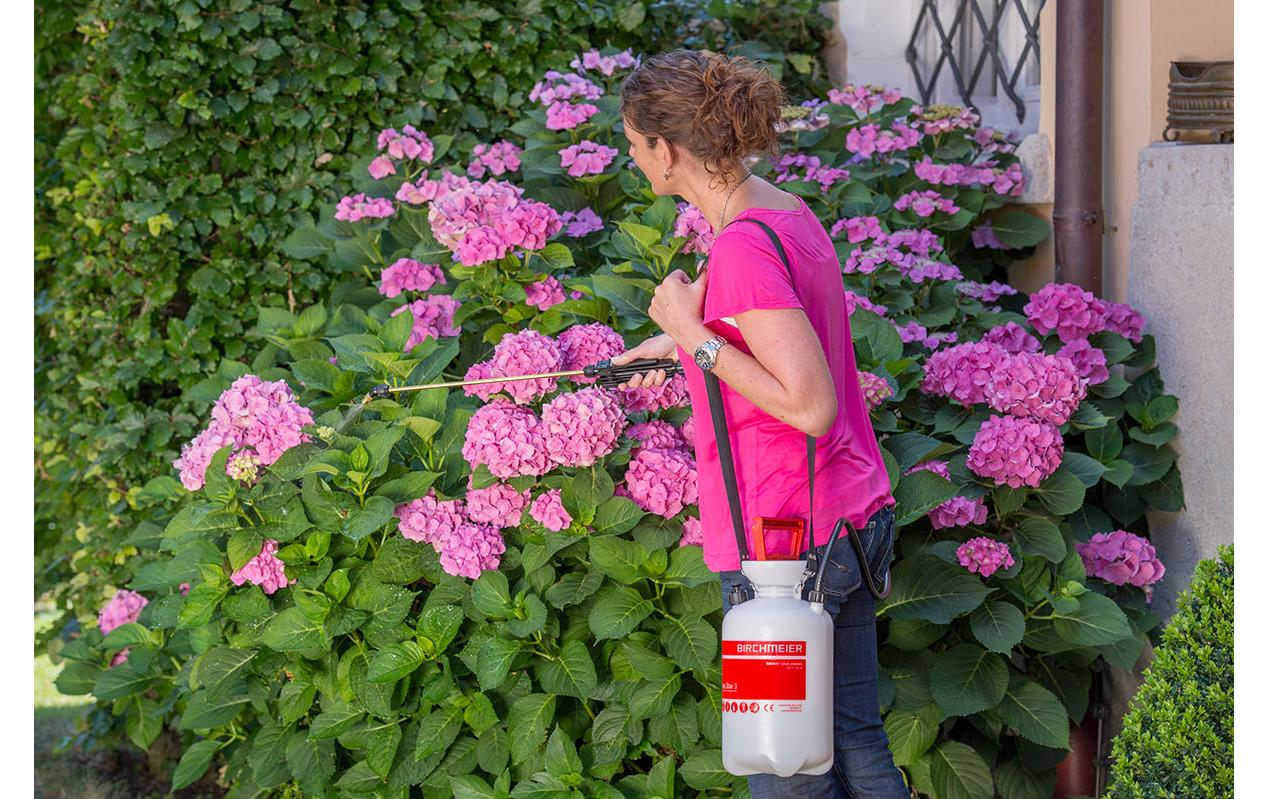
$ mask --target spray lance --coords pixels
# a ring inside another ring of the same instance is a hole
[[[596,378],[597,385],[606,388],[616,388],[636,375],[659,369],[665,370],[668,378],[683,372],[678,361],[671,359],[637,359],[625,364],[613,365],[610,359],[605,359],[581,369],[538,374],[495,377],[408,386],[392,386],[381,384],[374,387],[365,396],[362,401],[363,406],[374,400],[390,398],[394,393],[439,388],[451,388],[483,384],[502,383],[533,379],[574,377],[581,376]]]

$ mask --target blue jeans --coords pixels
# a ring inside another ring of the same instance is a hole
[[[798,774],[786,779],[773,774],[749,775],[748,780],[753,799],[908,799],[911,795],[901,772],[894,764],[880,716],[877,681],[878,677],[875,601],[862,582],[857,556],[842,532],[834,546],[824,576],[825,607],[835,621],[835,643],[833,680],[835,757],[832,769],[821,775]],[[894,509],[885,508],[877,512],[859,532],[867,553],[872,551],[868,543],[877,535],[893,535]],[[753,595],[748,579],[739,570],[721,572],[724,614],[731,608],[729,594],[734,586],[741,583]],[[823,558],[823,546],[815,548],[808,560],[808,568]],[[807,579],[803,592],[810,591],[812,580]]]

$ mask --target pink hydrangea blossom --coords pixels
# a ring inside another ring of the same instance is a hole
[[[926,135],[935,135],[949,132],[955,130],[972,130],[977,126],[980,120],[979,115],[970,108],[951,105],[932,105],[928,107],[914,106],[909,110],[911,114],[921,118],[923,130]]]
[[[469,267],[502,258],[513,248],[540,250],[561,228],[560,216],[549,205],[527,199],[521,187],[499,180],[474,181],[446,172],[436,181],[424,180],[416,189],[416,194],[430,203],[428,218],[435,239],[454,253],[454,259]]]
[[[963,527],[971,524],[980,525],[986,522],[987,510],[982,499],[971,499],[961,496],[955,496],[931,510],[928,515],[931,521],[933,529],[945,529]]]
[[[1142,341],[1146,321],[1143,315],[1128,304],[1120,303],[1104,302],[1107,313],[1106,322],[1106,329],[1118,333],[1133,342],[1138,343]]]
[[[917,257],[910,263],[897,265],[899,272],[912,282],[919,284],[927,280],[960,280],[963,276],[959,268],[952,264],[942,261]]]
[[[498,176],[518,170],[521,164],[520,157],[523,150],[508,140],[502,140],[495,143],[489,144],[479,143],[473,149],[472,158],[467,167],[467,174],[471,177],[479,179],[484,177],[486,173]]]
[[[987,404],[995,410],[1015,416],[1042,420],[1058,425],[1065,424],[1085,397],[1087,381],[1080,377],[1071,361],[1063,356],[1035,353],[1019,353],[1007,357],[998,365],[985,389]]]
[[[505,552],[505,543],[497,526],[469,521],[465,521],[452,530],[442,534],[433,545],[438,553],[441,566],[447,574],[475,579],[485,570],[498,569],[501,554]]]
[[[589,466],[615,449],[626,423],[625,412],[611,391],[597,387],[586,387],[573,392],[560,394],[543,407],[541,419],[541,434],[549,457],[557,464],[568,466]]]
[[[853,128],[848,132],[845,144],[846,149],[850,152],[866,158],[876,153],[885,154],[910,149],[919,145],[922,139],[920,132],[900,121],[895,121],[889,130],[882,130],[876,123]]]
[[[1105,354],[1101,349],[1094,347],[1085,339],[1080,339],[1064,345],[1056,352],[1057,356],[1067,358],[1073,365],[1077,374],[1086,380],[1089,385],[1096,385],[1104,382],[1109,379],[1109,374]]]
[[[886,314],[888,309],[884,306],[870,301],[867,297],[855,293],[849,290],[844,290],[847,317],[853,314],[858,307],[881,316]]]
[[[204,485],[206,468],[217,451],[226,446],[233,446],[235,452],[246,451],[258,458],[258,465],[268,466],[276,462],[287,449],[311,439],[301,428],[314,423],[311,412],[298,404],[285,381],[263,381],[255,375],[245,375],[236,380],[220,396],[212,409],[210,426],[183,447],[180,457],[172,464],[179,470],[183,485],[190,491],[198,490]],[[246,463],[235,461],[234,471],[238,472]]]
[[[689,451],[693,451],[695,446],[694,427],[693,417],[689,416],[679,428],[680,435],[682,436],[685,446]]]
[[[370,198],[362,192],[342,198],[337,205],[335,216],[336,220],[354,223],[366,218],[384,218],[391,217],[395,212],[395,207],[390,199],[384,198]]]
[[[1003,325],[991,328],[984,335],[980,341],[997,345],[1010,354],[1039,352],[1041,346],[1039,340],[1029,334],[1025,328],[1014,322],[1008,322]]]
[[[434,158],[434,145],[426,134],[407,124],[403,128],[401,134],[392,128],[385,129],[378,135],[377,144],[379,151],[386,151],[387,155],[396,160],[416,159],[429,164]]]
[[[534,499],[530,507],[530,516],[552,532],[558,532],[567,528],[572,524],[572,518],[562,503],[562,493],[560,489],[549,489]]]
[[[588,206],[576,212],[566,210],[561,216],[561,221],[566,236],[573,238],[578,238],[603,229],[604,224],[602,219]]]
[[[570,326],[558,335],[556,341],[561,353],[563,370],[578,370],[618,355],[625,351],[625,344],[621,335],[603,322],[595,322]],[[580,375],[573,378],[575,382],[586,384],[596,383],[597,378]]]
[[[618,154],[616,149],[588,140],[583,140],[577,144],[564,148],[560,152],[561,167],[567,167],[568,174],[573,177],[581,177],[585,175],[600,174],[609,166]]]
[[[684,449],[685,442],[680,433],[679,429],[668,421],[656,419],[633,425],[626,430],[626,436],[639,443],[642,447],[668,449]]]
[[[991,249],[1004,250],[1015,249],[1002,243],[995,234],[990,221],[986,221],[975,227],[971,232],[971,240],[974,247],[982,249]]]
[[[234,586],[240,586],[248,582],[260,586],[265,594],[272,594],[278,589],[287,587],[290,583],[284,573],[284,564],[276,555],[278,548],[278,541],[271,539],[265,539],[260,552],[229,577]]]
[[[712,226],[699,209],[689,203],[679,202],[677,206],[679,212],[675,223],[674,236],[687,238],[687,242],[684,246],[682,251],[686,253],[699,253],[708,254],[712,246],[714,238]]]
[[[658,386],[648,386],[620,389],[621,400],[628,411],[659,411],[674,407],[686,407],[689,402],[686,380],[682,374],[676,374]]]
[[[103,635],[107,635],[121,625],[136,622],[142,610],[148,603],[147,598],[137,592],[127,589],[119,589],[111,599],[98,611],[98,626]]]
[[[883,234],[878,218],[874,216],[860,216],[841,219],[835,223],[830,231],[830,236],[835,237],[844,231],[847,237],[847,241],[851,243],[858,243],[868,239],[882,238]]]
[[[492,372],[489,376],[514,376],[549,373],[562,370],[563,357],[558,344],[554,339],[528,327],[524,330],[504,335],[496,346],[490,361]],[[497,385],[518,403],[523,404],[533,401],[555,390],[558,386],[558,378],[537,378],[530,380],[520,380]]]
[[[1002,169],[995,170],[994,178],[990,183],[992,190],[998,195],[1021,196],[1025,187],[1025,180],[1020,163],[1015,162]]]
[[[1011,416],[991,416],[979,429],[970,448],[967,465],[974,473],[992,480],[998,485],[1007,485],[1013,488],[1025,486],[1036,488],[1060,466],[1064,450],[1063,440],[1057,427],[1048,422]]]
[[[601,56],[598,50],[591,49],[570,61],[570,66],[579,72],[595,70],[601,72],[605,77],[609,77],[618,69],[628,69],[638,65],[639,59],[632,54],[632,50],[628,49],[610,56]]]
[[[1043,336],[1056,331],[1061,341],[1067,343],[1084,338],[1106,328],[1107,306],[1089,292],[1073,284],[1065,283],[1050,283],[1030,296],[1024,310],[1031,325]]]
[[[1144,589],[1149,599],[1153,584],[1162,579],[1167,570],[1157,557],[1155,548],[1147,539],[1123,530],[1115,530],[1110,532],[1100,532],[1093,535],[1088,542],[1077,542],[1074,547],[1083,561],[1087,574],[1115,585],[1132,585]]]
[[[959,546],[956,551],[958,562],[971,573],[976,573],[988,578],[999,569],[1011,567],[1015,561],[1006,543],[983,536],[979,536],[968,540]]]
[[[378,180],[396,173],[396,167],[394,161],[388,156],[382,155],[373,159],[368,166],[368,171],[373,179]]]
[[[900,196],[894,203],[895,210],[904,211],[911,208],[918,217],[927,218],[939,211],[949,214],[956,214],[960,209],[952,199],[946,198],[933,189],[923,191],[912,191]]]
[[[1006,284],[995,281],[987,284],[970,281],[966,281],[957,285],[956,289],[959,293],[979,300],[986,303],[992,303],[1004,296],[1012,296],[1018,293],[1016,289]]]
[[[447,280],[439,265],[421,263],[409,258],[400,258],[383,270],[380,277],[379,294],[394,299],[404,291],[427,291],[437,284],[446,284]]]
[[[542,436],[540,422],[533,411],[502,398],[495,398],[475,412],[469,420],[462,449],[463,456],[472,467],[485,464],[494,476],[506,479],[522,475],[542,475],[552,467]]]
[[[507,384],[499,382],[493,383],[470,384],[473,381],[501,376],[495,373],[491,361],[476,362],[470,366],[464,376],[463,381],[470,383],[461,387],[466,396],[476,396],[486,401],[503,389]]]
[[[526,300],[527,304],[544,310],[565,301],[564,293],[562,284],[553,276],[548,276],[543,280],[532,283],[525,286]]]
[[[547,129],[555,131],[570,130],[584,123],[598,112],[598,107],[589,103],[573,103],[561,101],[555,101],[547,108],[545,125]]]
[[[786,153],[778,158],[772,165],[776,176],[775,183],[782,183],[794,180],[802,180],[818,183],[821,190],[827,192],[835,183],[849,179],[850,173],[848,169],[824,166],[817,156],[795,153]]]
[[[697,472],[694,457],[681,450],[643,448],[630,460],[622,487],[622,492],[643,509],[670,519],[688,505],[695,504],[698,498]]]
[[[548,70],[541,81],[537,82],[530,93],[529,100],[547,106],[559,101],[565,101],[575,98],[593,100],[598,99],[604,91],[597,85],[581,75],[572,73],[563,73],[553,70]]]
[[[870,372],[860,371],[858,375],[859,383],[867,406],[870,411],[879,407],[888,399],[894,396],[893,389],[885,378]]]
[[[700,520],[695,516],[688,516],[684,519],[683,526],[683,530],[678,547],[694,545],[695,546],[703,546],[703,532]]]
[[[963,405],[968,406],[985,402],[987,388],[998,366],[1009,356],[1004,350],[995,344],[980,342],[966,342],[932,354],[926,361],[924,378],[921,387],[923,392],[950,398]]]
[[[404,348],[407,352],[426,339],[459,336],[462,328],[454,323],[454,314],[462,304],[449,294],[433,294],[393,310],[390,315],[394,316],[408,309],[413,316],[413,326],[411,334]]]
[[[396,507],[394,513],[399,521],[398,528],[404,538],[412,541],[433,544],[454,531],[466,521],[463,499],[443,500],[438,499],[433,488],[427,495]]]
[[[865,116],[885,106],[897,103],[902,97],[902,90],[895,88],[885,88],[875,85],[859,85],[847,83],[842,89],[833,88],[828,91],[828,102],[837,105],[846,105],[850,107],[861,116]]]
[[[992,184],[996,178],[992,166],[994,162],[984,164],[936,163],[927,155],[919,162],[914,165],[914,171],[917,177],[933,185],[968,186],[978,184]]]
[[[490,524],[500,529],[519,525],[523,510],[530,504],[530,490],[518,491],[508,483],[497,482],[483,488],[468,487],[465,497],[465,507],[467,518],[475,522]]]

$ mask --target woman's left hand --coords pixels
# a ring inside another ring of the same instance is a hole
[[[648,311],[649,317],[665,332],[677,341],[701,326],[703,318],[703,305],[707,280],[708,270],[703,271],[694,283],[682,269],[676,269],[667,275],[655,290]]]

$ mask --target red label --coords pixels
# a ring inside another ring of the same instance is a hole
[[[724,699],[769,700],[806,700],[806,661],[802,659],[780,659],[723,657],[722,662],[722,695]]]
[[[725,640],[722,643],[722,653],[723,657],[734,656],[761,656],[806,657],[806,641],[747,641]]]

